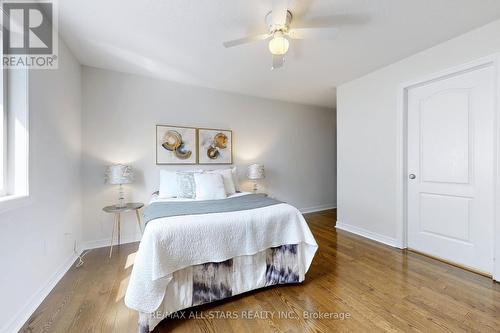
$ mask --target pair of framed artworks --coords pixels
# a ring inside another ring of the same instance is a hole
[[[232,164],[232,130],[226,130],[186,127],[163,125],[156,125],[156,164]]]

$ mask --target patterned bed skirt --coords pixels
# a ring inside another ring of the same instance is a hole
[[[272,285],[303,282],[304,278],[303,255],[303,244],[290,244],[267,249],[253,255],[236,257],[222,262],[211,262],[188,267],[174,273],[172,281],[168,284],[163,301],[156,313],[139,313],[139,332],[146,333],[153,329],[168,315],[187,308],[220,300],[252,290]]]

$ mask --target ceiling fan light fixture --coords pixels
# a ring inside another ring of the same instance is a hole
[[[273,38],[269,41],[268,48],[269,46],[269,51],[274,55],[282,55],[286,54],[289,48],[289,42],[288,40],[281,31],[278,31],[274,33]]]

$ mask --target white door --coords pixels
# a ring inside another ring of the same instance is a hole
[[[494,192],[494,81],[494,69],[490,67],[482,67],[448,76],[408,89],[408,247],[412,249],[490,274],[493,268]]]

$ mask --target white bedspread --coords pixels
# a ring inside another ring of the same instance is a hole
[[[304,266],[304,274],[308,270],[318,246],[308,226],[300,212],[294,207],[285,203],[271,206],[249,210],[233,212],[160,218],[149,222],[140,244],[133,268],[125,298],[125,302],[128,307],[144,313],[151,313],[157,310],[162,302],[166,288],[171,279],[174,272],[189,266],[210,262],[219,262],[242,255],[252,255],[268,248],[288,244],[303,244],[306,250],[302,259]]]

